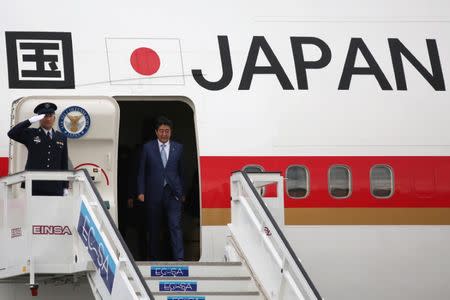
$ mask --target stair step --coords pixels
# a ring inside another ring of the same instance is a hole
[[[246,276],[250,276],[248,269],[239,262],[139,262],[137,265],[144,277],[164,277],[164,278],[188,276],[193,277],[213,277]]]
[[[191,295],[185,296],[187,295],[179,296],[173,296],[159,295],[154,297],[155,300],[264,300],[265,298],[260,295],[211,295],[207,296],[199,295]]]
[[[223,277],[219,278],[209,277],[180,278],[175,278],[156,278],[145,279],[151,291],[168,293],[166,292],[181,292],[185,293],[196,292],[232,292],[236,291],[249,292],[257,291],[257,288],[251,277]]]
[[[196,265],[203,266],[242,266],[242,262],[215,262],[193,261],[138,261],[135,263],[139,266],[161,265],[188,265],[192,266]]]
[[[261,300],[265,298],[258,292],[217,292],[195,293],[176,293],[178,292],[162,293],[156,292],[153,293],[155,300],[248,300],[246,299],[253,300]]]
[[[193,280],[198,280],[196,281],[205,280],[249,280],[253,279],[249,276],[243,276],[217,277],[194,277],[190,276],[192,277],[145,277],[143,278],[147,281],[153,280],[158,281],[176,280],[174,281]],[[133,277],[128,277],[129,281],[133,281]]]

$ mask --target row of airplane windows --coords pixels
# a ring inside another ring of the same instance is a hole
[[[310,178],[308,169],[306,166],[296,165],[290,165],[286,171],[286,189],[288,196],[294,199],[303,199],[308,197],[310,190]],[[328,173],[328,190],[331,197],[338,199],[344,199],[350,197],[352,190],[352,178],[350,169],[343,165],[334,165],[329,168]],[[393,195],[394,187],[393,173],[391,167],[384,165],[374,165],[370,171],[370,190],[373,197],[384,199],[389,198]],[[261,166],[255,165],[248,165],[242,169],[247,172],[263,172],[264,170]]]

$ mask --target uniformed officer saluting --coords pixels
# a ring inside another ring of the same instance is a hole
[[[35,116],[16,125],[8,132],[8,136],[12,139],[25,145],[28,150],[28,155],[25,170],[68,170],[68,159],[67,138],[60,132],[53,129],[55,121],[55,112],[57,107],[54,103],[40,103],[34,110]],[[58,181],[33,181],[32,191],[33,195],[43,195],[58,196],[67,195],[68,182]],[[40,121],[40,128],[29,128],[31,124]]]

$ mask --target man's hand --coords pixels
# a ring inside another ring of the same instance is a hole
[[[142,202],[144,202],[144,194],[139,194],[138,196],[138,200]]]
[[[132,198],[128,198],[127,204],[128,202],[128,208],[133,208],[133,199]]]
[[[43,119],[45,116],[45,114],[39,114],[41,115],[36,115],[30,118],[29,119],[30,123],[34,123],[39,121]]]
[[[181,198],[181,202],[184,203],[186,202],[186,197],[183,195]]]

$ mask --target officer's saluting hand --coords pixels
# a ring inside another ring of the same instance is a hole
[[[68,157],[67,138],[60,132],[53,129],[55,121],[55,113],[57,106],[53,103],[46,102],[38,105],[34,110],[35,115],[28,119],[15,125],[8,133],[9,137],[14,140],[25,145],[28,150],[28,155],[25,170],[68,170]],[[32,191],[33,195],[52,195],[56,196],[67,195],[68,182],[58,181],[33,181]],[[34,122],[40,122],[40,128],[29,128]]]
[[[36,115],[31,117],[31,118],[28,119],[30,123],[34,123],[39,121],[45,118],[46,115],[44,114],[39,114],[41,115]]]

